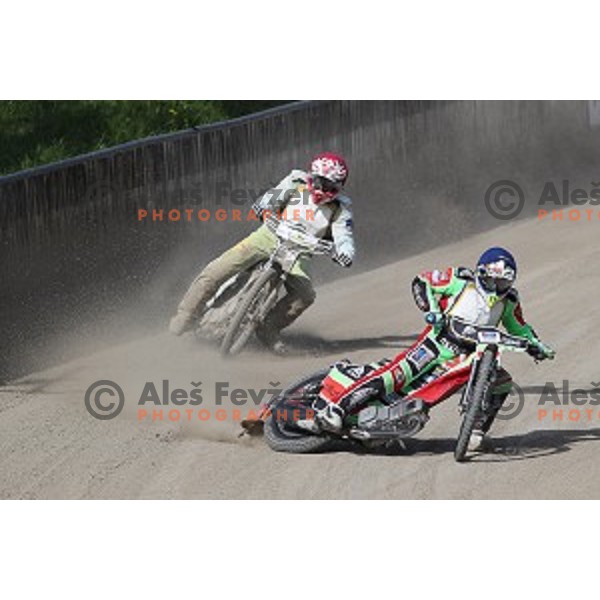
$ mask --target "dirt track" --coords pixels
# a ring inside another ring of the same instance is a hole
[[[563,407],[563,421],[539,420],[537,386],[569,379],[572,387],[590,388],[599,381],[600,305],[597,301],[600,222],[564,223],[529,221],[501,228],[319,289],[319,301],[288,334],[299,355],[282,359],[249,352],[236,361],[223,363],[214,351],[201,347],[192,339],[172,339],[166,334],[141,340],[15,381],[0,389],[0,497],[9,498],[600,498],[600,463],[596,454],[600,437],[600,408],[582,405],[580,422],[568,421],[568,406]],[[459,422],[454,397],[435,410],[425,430],[409,444],[405,455],[386,456],[340,452],[322,455],[295,456],[272,453],[260,439],[236,439],[237,425],[229,421],[177,423],[137,421],[137,400],[146,381],[171,380],[171,387],[191,388],[190,382],[202,381],[204,407],[214,412],[213,382],[229,380],[231,387],[269,387],[269,382],[286,382],[344,355],[363,362],[396,353],[422,329],[421,316],[410,297],[409,282],[418,270],[451,264],[472,264],[482,248],[499,242],[514,250],[520,261],[519,286],[526,314],[541,336],[559,352],[556,360],[536,366],[524,356],[510,356],[507,365],[526,394],[526,406],[517,418],[498,422],[494,428],[495,450],[467,464],[455,465],[451,453]],[[100,379],[112,379],[123,387],[127,401],[122,415],[111,421],[96,421],[85,411],[83,397],[90,383]],[[584,410],[595,409],[589,422]]]

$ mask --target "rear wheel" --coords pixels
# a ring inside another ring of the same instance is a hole
[[[302,454],[323,451],[330,445],[331,440],[321,435],[314,435],[289,426],[285,421],[277,419],[272,415],[267,418],[264,427],[264,437],[269,447],[273,450],[278,452],[297,453]]]
[[[287,419],[282,416],[286,410],[289,416],[295,411],[310,409],[312,402],[318,393],[322,381],[330,369],[326,369],[303,379],[290,387],[274,400],[270,408],[270,414],[265,421],[264,430],[264,437],[269,447],[276,452],[301,453],[307,453],[323,451],[331,444],[332,438],[325,434],[316,435],[294,426],[293,419]]]
[[[463,417],[454,453],[455,460],[462,463],[465,459],[470,438],[477,420],[481,414],[481,408],[486,395],[489,391],[490,383],[495,361],[495,351],[491,348],[487,348],[484,352],[477,366],[477,373],[468,398],[464,398],[467,408]]]
[[[258,324],[258,314],[272,289],[271,283],[276,279],[278,273],[273,269],[266,269],[255,281],[248,291],[238,307],[233,317],[221,344],[220,351],[223,356],[238,354],[244,347]]]

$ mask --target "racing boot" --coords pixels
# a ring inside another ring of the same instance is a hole
[[[342,430],[345,412],[340,406],[336,404],[319,397],[313,403],[312,407],[315,412],[314,421],[320,428],[322,430],[334,433],[338,433]]]
[[[468,451],[473,453],[478,452],[483,452],[485,448],[488,439],[486,435],[483,430],[479,429],[474,429],[471,434],[468,444]]]
[[[180,336],[187,331],[191,330],[193,326],[194,318],[192,314],[186,311],[180,310],[172,317],[169,325],[169,329],[170,333],[176,336]]]
[[[509,393],[492,394],[490,405],[485,412],[477,421],[469,439],[468,447],[468,451],[473,452],[483,452],[490,446],[488,433],[497,415]]]

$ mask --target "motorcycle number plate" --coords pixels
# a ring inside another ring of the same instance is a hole
[[[289,240],[296,244],[301,245],[306,245],[306,241],[304,236],[301,233],[292,231],[289,237]]]
[[[490,344],[499,343],[501,338],[500,333],[495,331],[478,331],[478,341],[481,343],[485,343]]]

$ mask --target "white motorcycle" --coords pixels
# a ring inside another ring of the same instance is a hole
[[[197,323],[196,334],[199,338],[219,341],[221,354],[225,356],[238,354],[245,346],[253,334],[285,292],[285,283],[292,269],[302,255],[333,255],[334,242],[315,237],[301,223],[279,220],[272,215],[265,219],[264,223],[277,239],[277,244],[269,257],[225,282],[207,304]]]

